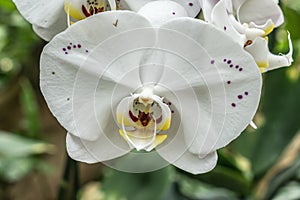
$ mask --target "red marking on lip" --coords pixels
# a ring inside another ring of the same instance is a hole
[[[131,119],[135,122],[139,121],[138,120],[138,118],[137,117],[133,115],[133,114],[129,109],[129,115]]]

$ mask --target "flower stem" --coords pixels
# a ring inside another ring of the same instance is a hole
[[[67,156],[66,161],[65,167],[63,175],[58,192],[57,198],[58,200],[71,199],[76,199],[76,195],[79,189],[79,176],[78,163],[74,160]],[[72,186],[70,185],[73,184]]]

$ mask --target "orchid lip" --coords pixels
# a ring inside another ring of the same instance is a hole
[[[126,140],[130,147],[136,148],[138,150],[143,150],[150,151],[166,139],[166,135],[160,134],[160,132],[169,129],[171,120],[171,112],[169,107],[170,106],[163,102],[161,98],[153,94],[153,89],[145,88],[142,92],[138,94],[134,94],[129,97],[125,97],[119,104],[117,110],[117,119],[120,126],[120,130],[119,131],[122,137]]]

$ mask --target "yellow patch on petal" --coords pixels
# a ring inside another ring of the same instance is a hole
[[[116,113],[117,121],[119,124],[122,124],[123,122],[124,126],[131,126],[134,124],[132,122],[128,117],[124,116],[120,113]]]
[[[264,73],[266,68],[270,65],[269,64],[268,61],[256,61],[257,64],[259,68],[261,73]]]
[[[166,140],[167,136],[168,135],[162,134],[158,134],[158,136],[157,134],[154,142],[153,142],[151,146],[146,149],[146,151],[150,151],[155,148],[155,147],[159,145]]]
[[[170,117],[168,118],[167,118],[163,124],[156,129],[160,130],[168,130],[170,128],[171,122],[171,117]]]
[[[271,33],[274,29],[275,26],[274,23],[271,23],[269,26],[264,29],[265,33],[265,35],[267,35]]]
[[[145,150],[150,151],[154,148],[159,145],[167,139],[167,135],[165,134],[157,134],[154,141],[153,142],[153,143]],[[121,129],[119,129],[119,132],[123,139],[127,141],[127,139],[125,135],[123,130]],[[132,136],[128,134],[129,135],[127,135],[130,139]]]
[[[84,19],[85,17],[82,13],[82,12],[77,9],[73,6],[72,5],[70,2],[65,1],[64,5],[64,9],[67,14],[70,14],[68,15],[75,19],[80,20]]]

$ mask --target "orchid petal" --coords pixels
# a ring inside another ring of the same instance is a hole
[[[175,93],[180,103],[181,109],[180,111],[186,143],[191,153],[200,154],[204,156],[226,145],[240,134],[249,124],[252,120],[258,106],[261,87],[261,76],[252,57],[242,49],[240,45],[236,43],[227,35],[213,26],[190,18],[182,18],[170,21],[162,26],[158,33],[159,39],[159,48],[167,50],[173,54],[166,54],[165,65],[170,66],[176,72],[164,72],[164,76],[161,79],[160,84],[165,86]]]
[[[184,7],[187,12],[189,17],[196,17],[200,11],[200,4],[199,0],[191,0],[187,1],[177,0],[172,0],[175,2],[179,4]]]
[[[293,48],[290,36],[290,34],[288,34],[289,51],[285,56],[284,54],[280,55],[275,55],[270,52],[268,48],[268,42],[266,39],[259,37],[255,39],[251,45],[245,47],[245,50],[249,52],[252,55],[255,60],[261,71],[261,72],[265,72],[276,69],[282,67],[286,67],[291,65],[293,61],[292,55],[293,53]]]
[[[274,27],[274,24],[272,20],[270,19],[266,21],[265,24],[259,25],[256,24],[252,22],[249,23],[249,28],[257,28],[263,30],[264,30],[265,34],[263,35],[267,35],[269,34],[273,31]]]
[[[116,10],[117,9],[116,0],[107,0],[109,4],[111,10]]]
[[[188,15],[185,9],[179,4],[175,2],[171,1],[154,1],[148,3],[139,10],[138,13],[148,19],[152,24],[154,26],[158,27],[169,20],[172,19],[180,17],[184,17],[188,16]],[[155,12],[152,11],[156,10],[155,11]]]
[[[259,68],[263,69],[268,67],[269,66],[268,55],[268,49],[267,40],[261,37],[257,37],[250,45],[246,46],[245,45],[245,50],[251,54],[256,62]]]
[[[217,156],[216,152],[213,152],[201,158],[200,158],[198,154],[194,154],[190,152],[188,147],[185,141],[184,131],[182,129],[182,123],[180,123],[181,120],[178,112],[176,110],[172,117],[172,124],[171,128],[167,132],[168,138],[161,145],[156,148],[157,153],[164,159],[173,165],[181,169],[189,172],[195,174],[199,174],[207,172],[213,169],[217,162]],[[175,99],[172,99],[172,102],[175,102]]]
[[[34,29],[40,37],[41,37],[45,40],[49,40],[58,33],[65,29],[67,26],[67,18],[63,8],[63,0],[54,0],[50,1],[46,0],[13,0],[18,9],[25,19],[29,21],[33,25]]]
[[[152,0],[121,0],[123,4],[125,4],[128,9],[132,10],[130,11],[138,12],[142,7],[148,3],[154,1]]]
[[[94,163],[112,159],[119,157],[124,155],[130,151],[130,149],[126,143],[122,138],[115,137],[114,139],[105,137],[102,137],[101,139],[94,141],[90,141],[84,140],[69,133],[68,132],[66,139],[66,143],[67,151],[69,155],[72,159],[87,163]],[[114,140],[118,142],[118,146],[114,144],[110,141]],[[117,134],[110,134],[110,138],[118,135]]]
[[[254,129],[257,129],[257,126],[252,120],[249,125]]]
[[[134,88],[139,85],[138,78],[138,69],[136,69],[136,79],[132,79],[132,76],[123,76],[137,67],[144,53],[143,51],[136,51],[131,54],[123,54],[132,49],[153,46],[155,34],[153,29],[147,29],[150,25],[148,21],[140,16],[128,11],[114,11],[114,15],[110,12],[106,12],[90,17],[83,21],[77,22],[64,32],[55,37],[45,48],[41,57],[41,89],[51,111],[61,124],[71,133],[76,136],[86,140],[94,140],[103,134],[102,128],[104,128],[110,123],[109,118],[111,112],[110,105],[115,108],[119,100],[134,91],[130,88]],[[113,92],[114,88],[120,92]],[[119,82],[124,83],[123,85],[117,84]],[[117,45],[111,46],[112,42]],[[112,95],[115,100],[111,101]],[[143,39],[147,36],[147,40]]]
[[[266,21],[270,19],[274,22],[276,28],[284,22],[283,14],[281,9],[278,4],[277,5],[274,1],[266,0],[247,0],[238,8],[237,13],[238,18],[241,23],[248,23],[253,22],[260,25],[265,23]]]
[[[214,7],[212,11],[211,18],[211,22],[218,27],[222,28],[224,31],[225,32],[242,45],[243,45],[246,40],[244,35],[240,34],[233,26],[231,22],[230,15],[228,15],[226,7],[226,0],[220,0]]]
[[[263,72],[265,72],[276,69],[282,67],[286,67],[291,65],[293,61],[292,54],[293,56],[293,47],[292,42],[290,36],[290,35],[288,32],[288,36],[289,52],[285,55],[283,54],[279,55],[275,55],[271,53],[268,54],[269,63],[269,67]]]
[[[201,0],[200,2],[204,18],[207,22],[211,23],[212,20],[211,19],[212,16],[211,15],[212,11],[214,7],[219,1],[220,0],[211,0],[209,1],[205,0]]]

